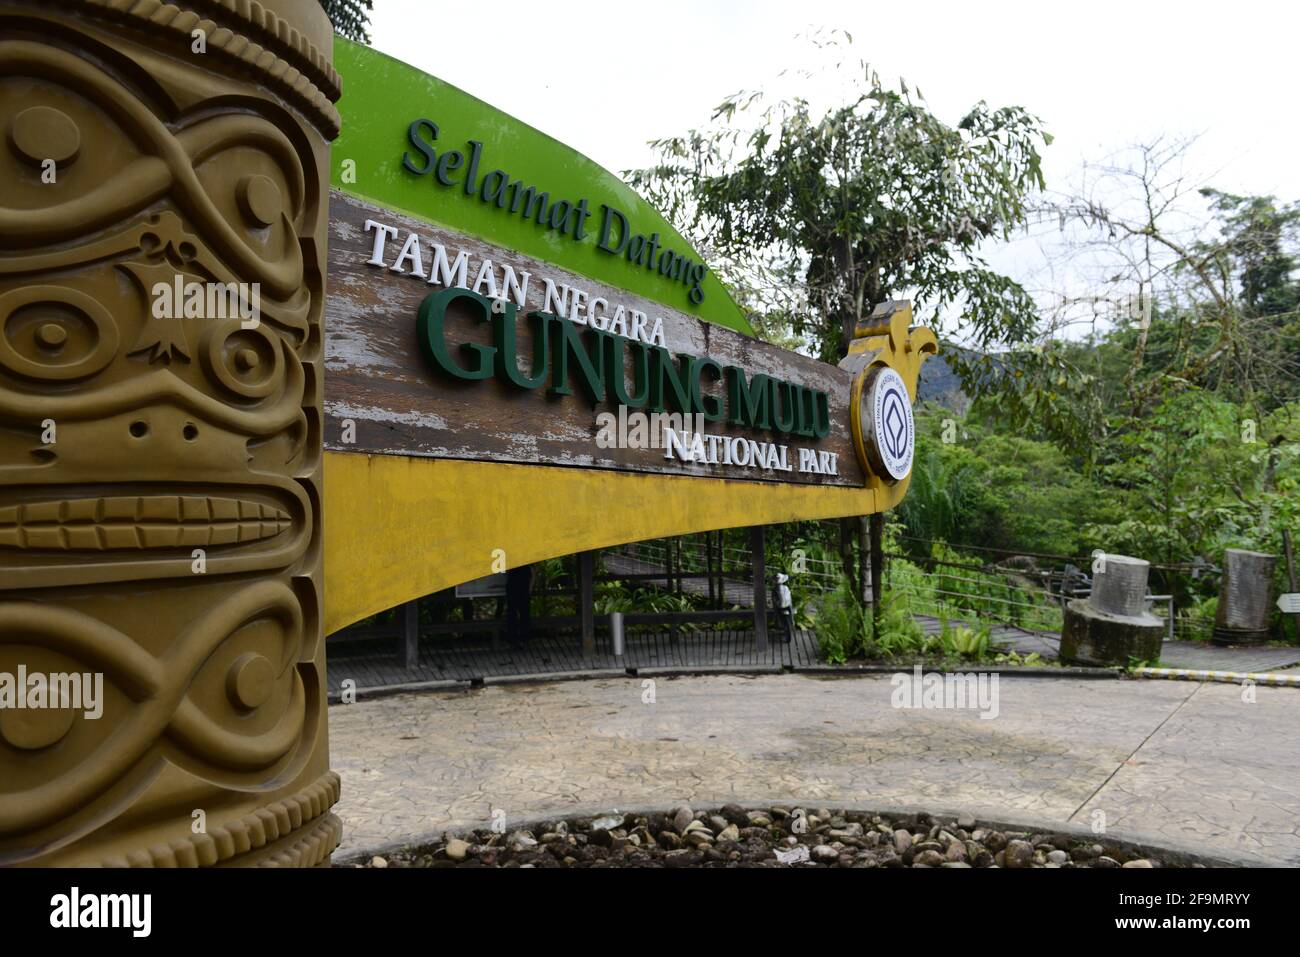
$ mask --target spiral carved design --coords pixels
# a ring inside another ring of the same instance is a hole
[[[308,0],[203,0],[172,6],[152,0],[55,0],[38,4],[5,0],[0,15],[0,864],[319,864],[338,842],[337,779],[328,770],[320,607],[320,415],[328,140],[337,130],[338,79],[325,56],[333,35],[318,5]],[[23,674],[99,677],[98,710],[61,704],[23,710],[4,697],[5,678]],[[190,47],[196,30],[205,38],[201,53]]]

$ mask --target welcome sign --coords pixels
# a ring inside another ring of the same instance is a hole
[[[908,482],[913,440],[909,412],[921,361],[936,348],[932,333],[910,327],[910,307],[892,303],[859,326],[847,359],[837,367],[758,341],[744,313],[696,249],[623,181],[565,145],[438,79],[340,38],[334,52],[346,89],[346,121],[331,158],[321,437],[330,492],[326,502],[327,633],[394,604],[497,571],[501,554],[509,567],[622,543],[703,530],[877,512],[901,500]]]
[[[365,59],[364,83],[388,69],[403,69],[408,87],[429,86],[427,101],[401,96],[403,116],[387,104],[369,112],[337,145],[330,217],[324,442],[327,450],[854,487],[868,482],[850,414],[854,374],[755,340],[746,318],[697,253],[666,221],[616,178],[520,123],[485,116],[490,108],[441,83],[366,51],[340,44],[340,60]]]
[[[336,193],[331,204],[330,262],[331,294],[327,307],[326,445],[330,449],[802,482],[862,484],[864,476],[853,452],[847,409],[850,374],[700,320],[635,294],[489,243]],[[669,416],[657,433],[637,439],[625,423],[655,425],[655,414]]]
[[[902,499],[912,456],[911,395],[933,335],[909,328],[910,310],[891,307],[862,325],[841,368],[756,342],[746,318],[696,250],[625,184],[578,153],[443,82],[334,35],[316,0],[126,6],[88,1],[0,6],[0,175],[7,191],[0,218],[12,225],[0,247],[0,639],[0,757],[0,864],[316,866],[339,844],[339,777],[328,768],[325,636],[369,615],[504,569],[653,538],[765,524],[877,513]],[[196,56],[191,30],[208,38],[210,52]],[[590,616],[583,648],[595,647]]]

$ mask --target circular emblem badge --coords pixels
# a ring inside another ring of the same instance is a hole
[[[881,368],[872,373],[860,405],[861,432],[871,463],[876,471],[888,481],[897,481],[906,477],[912,468],[915,440],[911,399],[904,381],[898,373],[888,368]]]

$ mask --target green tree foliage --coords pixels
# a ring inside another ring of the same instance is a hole
[[[1147,414],[1118,422],[1098,471],[1103,490],[1127,494],[1130,511],[1121,519],[1089,528],[1086,533],[1117,552],[1127,550],[1157,562],[1178,563],[1199,556],[1217,562],[1226,547],[1240,547],[1281,554],[1281,529],[1300,530],[1300,402],[1273,410],[1257,421],[1248,407],[1215,393],[1177,383]]]
[[[917,454],[910,488],[896,513],[908,537],[902,541],[913,554],[930,556],[930,541],[975,546],[1013,554],[1019,551],[1066,556],[1085,556],[1095,545],[1087,528],[1120,520],[1124,496],[1107,497],[1096,481],[1084,473],[1081,460],[1064,452],[1051,441],[1015,433],[1001,418],[983,412],[978,407],[963,419],[938,406],[923,407],[917,413]]]
[[[1296,266],[1295,247],[1297,227],[1300,223],[1300,204],[1293,203],[1279,206],[1273,197],[1242,197],[1207,188],[1200,192],[1210,200],[1223,228],[1220,269],[1235,273],[1239,281],[1241,294],[1247,313],[1256,316],[1292,315],[1300,304],[1300,282],[1294,276]]]
[[[1262,410],[1273,409],[1300,396],[1300,278],[1300,203],[1280,204],[1272,197],[1244,197],[1204,188],[1201,194],[1211,201],[1221,239],[1205,251],[1214,257],[1216,271],[1236,285],[1240,327],[1226,351],[1220,369],[1207,369],[1200,384],[1223,392],[1237,389],[1240,397],[1256,403]]]
[[[1114,274],[1097,289],[1092,301],[1111,301],[1113,325],[1082,347],[1053,344],[1048,351],[1068,357],[1101,392],[1108,412],[1140,417],[1179,388],[1201,388],[1247,406],[1255,417],[1300,398],[1300,284],[1296,277],[1300,261],[1300,204],[1279,204],[1274,198],[1238,196],[1208,188],[1190,189],[1185,174],[1187,143],[1156,139],[1103,166],[1108,206],[1091,197],[1091,188],[1040,209],[1075,231],[1070,242],[1086,263]],[[1057,367],[1031,360],[1021,370],[1028,387],[1037,397],[1039,421],[1050,428],[1053,418],[1091,418],[1079,405],[1077,390],[1057,389]],[[1107,422],[1086,434],[1058,436],[1067,441],[1104,442]]]
[[[966,332],[980,349],[1024,340],[1035,324],[1033,301],[1017,283],[989,268],[979,251],[985,239],[1008,236],[1024,219],[1027,193],[1042,186],[1039,149],[1051,141],[1036,118],[1017,106],[995,108],[979,101],[954,128],[939,120],[904,82],[888,88],[866,64],[858,62],[846,101],[822,112],[801,96],[769,103],[762,92],[737,93],[716,109],[711,126],[656,142],[658,164],[631,174],[631,180],[703,247],[721,257],[724,273],[764,330],[788,329],[810,341],[822,358],[833,362],[843,355],[856,327],[881,302],[910,295],[929,313],[960,304]],[[973,352],[959,370],[973,381],[983,357]]]
[[[331,21],[337,33],[349,39],[366,44],[370,43],[369,25],[373,6],[373,0],[321,0],[321,4]]]
[[[1158,139],[1089,169],[1102,172],[1103,190],[1087,179],[1077,195],[1052,201],[1035,212],[1059,220],[1066,247],[1085,269],[1106,276],[1090,294],[1040,308],[1040,328],[1032,343],[1020,344],[986,359],[984,380],[973,389],[986,413],[995,413],[1015,429],[1049,437],[1086,464],[1107,453],[1108,444],[1181,389],[1203,389],[1240,407],[1237,417],[1262,423],[1271,412],[1300,398],[1300,204],[1189,187],[1185,175],[1187,143]],[[1060,325],[1079,321],[1078,307],[1105,322],[1086,339],[1057,335]],[[1109,206],[1094,199],[1094,190],[1107,198]]]

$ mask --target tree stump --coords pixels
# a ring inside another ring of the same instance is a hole
[[[1124,666],[1132,659],[1155,661],[1159,659],[1165,627],[1163,620],[1145,611],[1145,597],[1149,563],[1143,560],[1119,555],[1104,555],[1094,575],[1092,593],[1087,599],[1075,599],[1067,603],[1059,655],[1064,662],[1098,666]]]
[[[1227,548],[1225,553],[1223,574],[1212,642],[1221,645],[1247,645],[1260,644],[1268,639],[1273,609],[1272,600],[1272,587],[1276,558],[1265,553]]]

